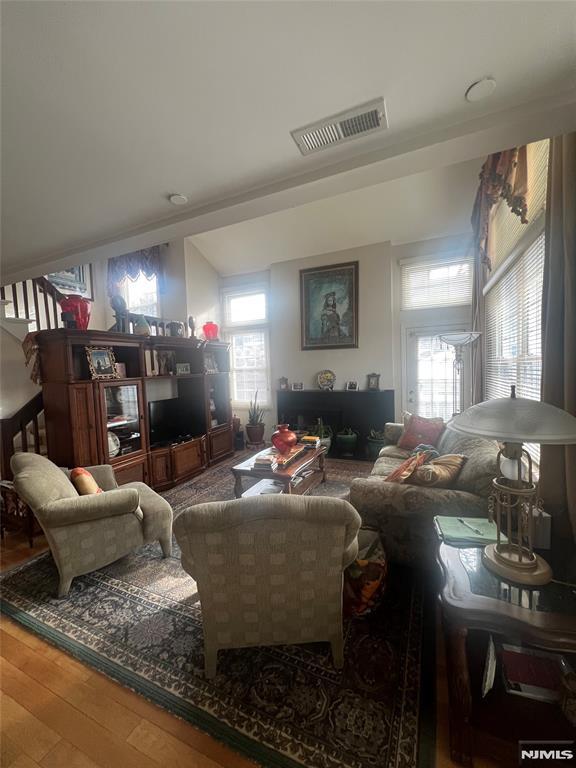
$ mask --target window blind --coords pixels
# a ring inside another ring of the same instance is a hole
[[[541,304],[542,300],[545,236],[542,232],[487,293],[485,304],[485,398],[509,397],[511,384],[515,384],[517,396],[540,401],[541,363]],[[530,449],[533,459],[539,460],[539,447],[531,445]]]
[[[471,300],[472,284],[472,263],[470,259],[461,257],[452,259],[445,259],[425,262],[421,261],[401,264],[401,309],[408,310],[470,304]]]
[[[491,215],[489,230],[489,243],[488,248],[492,266],[492,272],[505,261],[508,256],[515,248],[528,227],[542,213],[546,205],[549,139],[541,141],[532,143],[527,146],[527,188],[528,224],[522,224],[519,216],[513,213],[506,202],[502,200],[495,206]]]

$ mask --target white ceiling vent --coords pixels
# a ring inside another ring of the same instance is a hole
[[[292,131],[291,134],[301,153],[305,155],[379,131],[384,130],[388,127],[384,99],[379,98],[353,108],[331,116]]]

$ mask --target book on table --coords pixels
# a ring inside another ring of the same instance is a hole
[[[497,527],[495,523],[485,518],[436,516],[434,522],[437,530],[443,541],[448,545],[464,547],[482,546],[497,542]],[[501,534],[500,540],[504,543],[508,540],[505,535]]]

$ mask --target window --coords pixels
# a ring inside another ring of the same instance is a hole
[[[128,310],[136,314],[142,314],[154,317],[160,317],[157,279],[155,275],[149,279],[141,272],[140,272],[136,280],[132,280],[127,276],[121,284],[122,293],[127,305]]]
[[[463,258],[428,261],[420,261],[401,264],[401,309],[408,310],[463,305],[471,303],[472,279],[472,264],[470,259]]]
[[[510,385],[515,384],[517,397],[540,400],[541,364],[541,306],[542,298],[545,236],[543,231],[513,262],[493,286],[488,285],[485,306],[486,320],[485,343],[485,393],[487,398],[506,397],[510,396]],[[531,457],[538,462],[539,446],[530,446]]]
[[[244,291],[228,292],[223,295],[224,333],[231,344],[231,378],[233,403],[237,406],[247,406],[258,391],[258,400],[261,405],[270,405],[270,373],[267,305],[267,293],[263,290],[246,290]]]

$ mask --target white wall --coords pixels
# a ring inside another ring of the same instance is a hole
[[[208,321],[220,323],[219,275],[188,237],[184,242],[187,315],[191,314],[196,320],[196,336],[201,335],[202,325]]]

